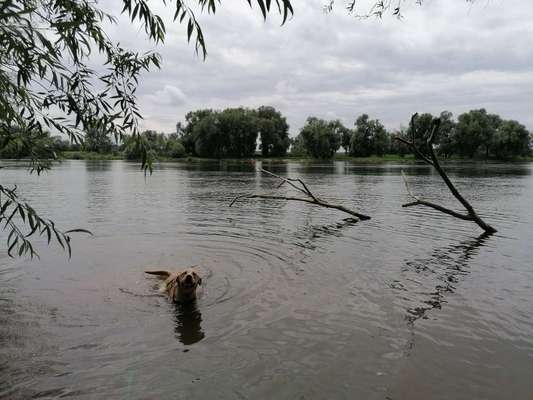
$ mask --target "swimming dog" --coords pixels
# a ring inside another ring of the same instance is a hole
[[[202,279],[191,267],[179,272],[172,272],[164,270],[150,271],[143,271],[148,274],[156,275],[165,280],[161,287],[161,291],[166,293],[169,299],[174,302],[181,303],[193,302],[196,298],[196,291],[198,286],[202,284]]]

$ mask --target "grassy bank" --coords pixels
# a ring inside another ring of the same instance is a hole
[[[113,154],[114,153],[104,154],[95,152],[73,151],[67,151],[60,154],[60,159],[79,160],[120,160],[125,159],[121,153]]]
[[[306,163],[315,162],[326,162],[331,160],[316,159],[305,156],[294,156],[288,155],[280,157],[264,157],[257,155],[256,157],[243,159],[228,158],[224,159],[208,158],[203,158],[191,156],[180,158],[158,157],[156,161],[167,162],[207,162],[212,161],[241,162],[248,160],[254,160],[266,162],[279,162],[294,161]],[[363,164],[377,164],[390,162],[403,163],[413,163],[417,161],[412,154],[403,156],[392,154],[388,154],[381,156],[359,157],[355,157],[338,153],[333,157],[332,161],[345,161]],[[103,154],[94,152],[72,151],[68,151],[61,154],[60,159],[83,160],[125,160],[124,156],[120,153],[110,154]],[[533,155],[531,156],[521,157],[505,160],[487,160],[490,162],[533,162]],[[447,159],[440,159],[444,162],[483,162],[488,161],[483,159],[466,159],[458,157],[454,157]]]
[[[354,157],[338,154],[331,159],[317,159],[305,156],[293,156],[289,155],[277,157],[265,157],[258,155],[252,158],[226,158],[222,159],[212,158],[203,158],[192,156],[188,156],[181,158],[157,157],[157,161],[202,162],[218,161],[239,162],[254,160],[268,162],[281,162],[286,161],[309,162],[346,161],[374,164],[388,162],[414,162],[415,160],[411,154],[404,157],[397,155],[391,155],[364,157]],[[61,154],[60,158],[68,160],[125,160],[125,158],[121,153],[113,154],[105,154],[93,152],[73,151],[69,151]]]

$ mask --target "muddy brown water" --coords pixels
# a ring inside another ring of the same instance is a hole
[[[157,399],[533,399],[533,168],[531,164],[487,164],[447,165],[451,177],[486,219],[500,230],[493,236],[483,236],[476,226],[424,208],[401,209],[400,204],[408,200],[401,177],[402,168],[409,177],[413,191],[451,206],[456,205],[437,176],[425,165],[397,165],[362,166],[344,162],[263,164],[277,174],[303,177],[319,196],[346,204],[372,216],[370,221],[352,223],[342,213],[298,203],[251,200],[227,207],[234,195],[271,189],[275,181],[256,172],[250,163],[160,163],[151,177],[144,178],[137,163],[65,161],[41,177],[30,175],[22,164],[6,161],[0,173],[2,184],[18,183],[20,194],[65,228],[90,228],[95,237],[74,236],[71,261],[58,247],[36,242],[41,260],[10,260],[3,249],[0,255],[0,399]],[[157,280],[143,275],[144,268],[177,268],[197,263],[205,281],[197,304],[185,307],[175,306],[156,293]]]

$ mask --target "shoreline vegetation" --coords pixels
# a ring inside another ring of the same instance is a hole
[[[223,158],[209,158],[193,156],[186,156],[178,158],[168,157],[156,157],[155,162],[195,163],[210,162],[221,162],[250,163],[257,161],[270,163],[283,162],[320,163],[335,161],[343,161],[358,164],[378,165],[388,163],[411,164],[423,164],[422,160],[417,159],[412,155],[401,156],[396,154],[387,154],[380,156],[357,157],[338,153],[327,159],[299,155],[271,156],[265,157],[259,154],[252,157],[235,158],[231,157]],[[55,161],[79,160],[82,161],[118,161],[141,162],[141,159],[131,159],[120,153],[110,154],[104,154],[95,152],[77,151],[68,151],[59,154]],[[533,162],[533,155],[528,156],[520,156],[507,159],[493,159],[454,157],[440,160],[444,164],[450,163],[471,164],[481,163],[490,164],[509,164]],[[30,158],[25,157],[23,158],[0,158],[0,161],[13,161],[22,162],[26,161],[31,162]]]
[[[161,162],[248,162],[252,161],[275,162],[283,162],[287,161],[306,162],[343,161],[364,164],[379,164],[393,162],[409,164],[422,162],[410,154],[403,156],[395,154],[386,154],[382,156],[377,156],[359,157],[338,153],[331,158],[326,159],[300,155],[269,156],[265,157],[259,154],[252,157],[238,158],[208,158],[192,156],[186,156],[178,158],[166,157],[156,157],[156,161]],[[103,154],[95,152],[75,151],[67,151],[58,156],[58,160],[89,160],[100,161],[123,160],[135,162],[139,162],[141,159],[129,159],[123,154]],[[508,163],[533,162],[533,155],[529,156],[523,156],[506,159],[492,159],[455,157],[451,157],[440,161],[445,162],[469,163]]]
[[[148,130],[137,134],[114,137],[109,132],[93,127],[83,133],[82,141],[74,142],[48,132],[30,135],[20,127],[0,131],[0,159],[20,159],[43,160],[66,159],[91,160],[140,160],[144,168],[155,161],[185,160],[191,162],[198,160],[294,160],[309,162],[329,160],[348,161],[365,164],[377,164],[386,162],[413,163],[423,159],[429,152],[427,137],[434,123],[438,120],[438,129],[433,137],[432,149],[442,162],[456,161],[463,162],[496,161],[504,162],[533,161],[533,134],[517,121],[504,119],[483,109],[471,110],[454,118],[450,112],[444,111],[436,117],[431,114],[415,114],[407,126],[388,131],[379,119],[372,119],[365,113],[356,118],[352,128],[347,127],[339,120],[326,120],[310,116],[294,138],[289,136],[289,125],[281,112],[270,106],[262,106],[255,109],[240,107],[220,110],[202,109],[187,113],[184,122],[178,122],[174,133],[165,133]],[[411,141],[422,152],[416,153],[407,144]]]

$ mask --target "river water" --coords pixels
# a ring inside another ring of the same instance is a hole
[[[0,254],[0,399],[157,399],[533,399],[533,165],[467,164],[446,166],[453,181],[498,233],[484,237],[477,226],[425,208],[400,208],[409,200],[400,174],[403,169],[414,192],[458,209],[438,176],[427,165],[357,165],[346,162],[302,163],[262,163],[264,167],[280,175],[304,178],[316,195],[373,216],[369,221],[354,222],[341,212],[296,202],[246,200],[227,206],[237,194],[276,191],[276,179],[260,174],[250,162],[158,163],[153,175],[145,178],[137,163],[65,161],[40,177],[29,174],[25,165],[6,161],[0,173],[3,185],[18,183],[20,195],[64,229],[88,228],[95,236],[73,235],[73,255],[71,259],[57,246],[35,241],[41,259],[9,259],[3,249]],[[204,281],[196,305],[175,306],[157,292],[157,279],[143,275],[144,268],[177,269],[196,263]],[[278,192],[291,193],[285,185]]]

